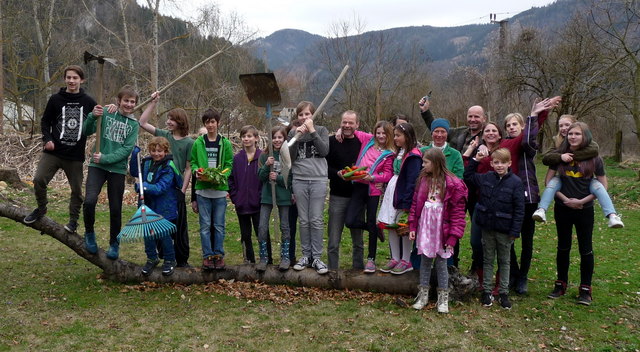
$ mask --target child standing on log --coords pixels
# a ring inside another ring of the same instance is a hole
[[[173,161],[173,157],[169,152],[170,143],[165,137],[153,137],[148,144],[149,157],[145,157],[141,162],[142,174],[142,182],[145,198],[145,205],[176,225],[178,217],[178,196],[183,183],[181,175]],[[158,254],[156,247],[162,248],[164,260],[162,268],[162,274],[167,277],[173,274],[176,263],[176,255],[171,235],[167,235],[158,240],[148,238],[144,239],[147,261],[142,270],[143,275],[148,276],[159,263]],[[134,160],[135,155],[130,162],[130,169],[135,169],[132,164],[138,162]],[[136,192],[140,193],[139,184],[137,181],[135,185]]]
[[[421,310],[428,302],[428,297],[430,286],[431,270],[434,260],[438,283],[438,291],[437,309],[439,313],[448,313],[448,277],[447,260],[452,254],[456,243],[463,235],[466,224],[465,219],[465,206],[467,198],[467,189],[465,183],[446,168],[446,159],[442,151],[438,147],[425,150],[422,161],[422,169],[418,178],[408,219],[410,229],[409,238],[416,241],[417,252],[421,257],[419,291],[413,309]]]
[[[259,235],[259,240],[260,260],[255,270],[262,272],[266,270],[266,266],[268,262],[269,225],[273,208],[273,204],[271,182],[276,182],[276,204],[278,208],[281,236],[281,261],[279,265],[279,270],[284,271],[288,270],[291,262],[289,256],[290,238],[289,215],[289,209],[292,205],[291,181],[292,175],[290,172],[286,180],[281,173],[282,169],[280,158],[280,151],[283,144],[287,137],[286,128],[281,126],[272,128],[272,146],[268,147],[273,149],[273,157],[269,157],[269,150],[262,154],[259,161],[259,176],[262,183]]]

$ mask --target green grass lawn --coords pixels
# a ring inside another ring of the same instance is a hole
[[[433,306],[420,312],[401,307],[396,300],[411,301],[411,297],[353,292],[349,293],[229,282],[187,286],[127,285],[103,280],[98,269],[52,238],[8,219],[0,218],[0,272],[4,275],[0,289],[0,350],[50,351],[259,351],[420,351],[424,350],[481,351],[611,351],[640,350],[640,240],[637,235],[640,224],[637,171],[617,168],[608,163],[610,191],[625,223],[625,229],[609,230],[597,206],[594,234],[595,269],[593,285],[594,303],[588,307],[575,304],[579,274],[579,258],[575,240],[572,255],[568,295],[557,300],[546,299],[555,278],[555,227],[552,221],[544,225],[537,225],[528,296],[513,296],[514,309],[505,312],[498,307],[484,308],[475,300],[451,303],[449,315],[437,315]],[[242,263],[237,220],[230,206],[227,216],[227,235],[225,246],[228,264]],[[48,216],[63,224],[66,220],[67,193],[52,190]],[[200,266],[200,249],[196,215],[190,217],[191,264]],[[104,248],[107,242],[108,208],[101,203],[97,217],[98,244]],[[122,245],[121,257],[142,264],[145,259],[142,243]],[[350,239],[345,231],[341,252],[341,263],[345,269],[350,262]],[[34,204],[33,195],[8,190],[7,195],[31,208]],[[470,248],[466,237],[462,240],[461,267],[465,272],[470,263]],[[386,243],[379,245],[378,262],[389,256]],[[128,205],[122,217],[125,222],[135,211],[135,206]]]

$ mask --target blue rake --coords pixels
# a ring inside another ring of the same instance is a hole
[[[142,181],[142,169],[140,163],[140,152],[137,155],[138,172],[140,187],[140,199],[141,205],[128,223],[122,229],[117,238],[120,243],[127,243],[139,241],[146,239],[160,239],[171,234],[177,230],[176,225],[167,220],[161,215],[156,213],[144,204],[144,189]]]

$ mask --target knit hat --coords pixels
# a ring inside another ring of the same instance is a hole
[[[433,119],[431,126],[431,131],[434,131],[435,129],[440,127],[443,128],[449,133],[450,125],[449,121],[445,119],[441,118],[439,118],[434,120]]]

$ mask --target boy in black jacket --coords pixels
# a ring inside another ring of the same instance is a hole
[[[491,306],[493,298],[491,292],[493,285],[492,278],[494,257],[497,255],[500,284],[499,290],[501,307],[509,310],[511,306],[508,296],[508,289],[510,270],[510,249],[513,242],[519,235],[524,215],[524,190],[521,179],[509,171],[511,164],[510,150],[501,148],[491,153],[493,171],[483,174],[476,173],[478,160],[484,156],[480,153],[470,160],[464,174],[465,181],[476,186],[480,193],[476,208],[477,224],[482,228],[483,261],[484,279],[481,303],[485,306]]]
[[[71,65],[64,68],[64,79],[66,87],[50,97],[41,120],[41,126],[43,142],[43,153],[40,159],[33,179],[35,195],[38,207],[22,220],[28,224],[35,222],[47,213],[47,186],[58,170],[63,169],[71,189],[71,194],[69,206],[69,222],[63,227],[69,232],[75,232],[83,200],[82,192],[83,172],[83,165],[85,154],[86,136],[82,134],[82,125],[88,113],[92,111],[96,104],[95,100],[85,93],[81,86],[85,79],[84,73],[81,67],[75,65]]]

